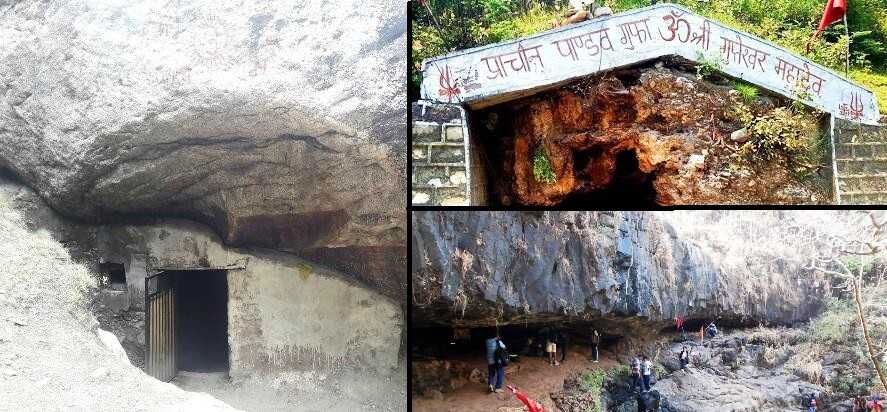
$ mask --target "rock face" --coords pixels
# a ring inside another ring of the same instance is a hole
[[[506,205],[551,206],[566,203],[587,206],[614,203],[640,205],[716,204],[725,203],[783,204],[808,203],[826,200],[821,188],[792,177],[791,168],[778,162],[750,161],[739,156],[739,144],[730,134],[744,126],[735,109],[748,105],[755,113],[765,113],[779,103],[768,97],[759,97],[749,103],[743,102],[730,87],[698,79],[680,68],[640,67],[572,83],[559,89],[474,112],[476,119],[472,135],[485,144],[490,160],[487,172],[492,175],[493,201]],[[546,154],[556,179],[552,182],[537,180],[534,167],[539,151]],[[490,119],[506,119],[496,123]]]
[[[687,239],[681,239],[673,229],[651,212],[422,212],[413,212],[412,233],[413,321],[416,326],[441,325],[487,326],[556,319],[616,322],[622,329],[641,325],[667,327],[677,315],[698,320],[720,318],[722,323],[753,324],[763,321],[787,324],[808,319],[821,308],[821,290],[811,281],[800,282],[800,269],[785,263],[750,259],[744,268],[722,266]]]
[[[388,256],[404,253],[405,134],[405,13],[401,2],[330,2],[326,4],[250,1],[233,4],[201,1],[173,5],[148,1],[0,2],[0,125],[0,169],[10,169],[64,215],[90,220],[153,214],[194,219],[212,226],[229,245],[273,248],[320,260],[346,272],[369,261],[373,270],[359,279],[399,301],[405,293],[405,275]]]

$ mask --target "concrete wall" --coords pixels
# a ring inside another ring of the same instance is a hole
[[[287,254],[275,252],[237,250],[226,247],[206,227],[186,221],[165,221],[157,224],[142,226],[110,226],[99,228],[97,236],[99,253],[105,261],[120,261],[126,266],[130,298],[134,307],[143,307],[144,274],[160,269],[180,269],[211,268],[228,269],[229,297],[229,333],[231,376],[236,378],[256,373],[271,373],[287,370],[316,370],[334,373],[350,370],[385,372],[396,367],[403,323],[400,307],[377,293],[344,281],[344,277]]]
[[[879,113],[874,93],[831,70],[758,37],[738,31],[698,15],[683,7],[671,4],[659,4],[595,19],[500,43],[459,51],[423,61],[422,99],[440,102],[467,104],[476,109],[533,94],[578,78],[675,54],[690,61],[717,62],[722,72],[842,118],[868,124],[877,124]]]

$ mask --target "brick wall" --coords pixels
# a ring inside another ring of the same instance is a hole
[[[839,203],[844,204],[887,204],[887,126],[868,126],[836,119],[834,130],[835,154]]]
[[[466,206],[471,204],[469,163],[467,149],[467,129],[463,110],[457,105],[418,102],[412,104],[412,122],[411,145],[412,159],[411,182],[412,187],[411,200],[414,206]]]

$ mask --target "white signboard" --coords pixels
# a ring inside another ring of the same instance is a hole
[[[682,7],[670,4],[660,4],[564,27],[512,41],[461,51],[423,61],[422,98],[442,102],[475,105],[505,97],[517,97],[529,91],[606,70],[674,54],[697,63],[701,59],[720,62],[722,72],[794,99],[802,99],[809,105],[843,119],[869,124],[878,124],[879,114],[874,93],[813,62],[757,37],[737,31],[697,15]]]

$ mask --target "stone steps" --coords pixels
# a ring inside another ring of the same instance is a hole
[[[848,122],[838,121],[835,128],[835,153],[837,173],[837,191],[841,204],[887,204],[887,127],[857,125]]]

